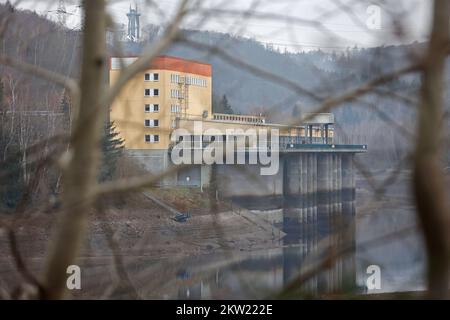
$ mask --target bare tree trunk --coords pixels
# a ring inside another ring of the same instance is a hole
[[[14,136],[15,121],[16,107],[16,83],[10,74],[8,81],[9,83],[9,87],[11,91],[11,100],[10,104],[11,118],[10,124],[9,139],[4,148],[3,160],[6,160],[8,149],[12,142],[13,142]]]
[[[424,233],[428,257],[428,287],[432,298],[447,298],[450,275],[450,229],[449,210],[447,201],[441,160],[443,105],[443,93],[445,64],[449,35],[450,0],[434,0],[434,7],[432,31],[427,54],[425,58],[424,65],[418,125],[418,137],[415,157],[414,180],[414,190],[420,219]]]
[[[99,102],[104,86],[103,79],[106,62],[105,33],[105,0],[83,0],[84,13],[83,50],[82,67],[80,85],[80,106],[72,140],[72,147],[69,152],[70,156],[68,166],[63,175],[63,202],[64,212],[48,258],[48,264],[45,270],[45,289],[44,298],[57,299],[64,297],[67,276],[66,271],[68,266],[74,263],[82,245],[87,225],[88,214],[91,210],[92,200],[90,196],[97,183],[98,168],[100,155],[99,146],[102,125],[104,118],[105,108],[99,107]]]

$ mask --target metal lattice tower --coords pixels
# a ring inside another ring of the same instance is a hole
[[[139,21],[140,13],[138,13],[137,3],[134,10],[133,8],[132,10],[131,4],[130,6],[129,13],[127,13],[128,21],[128,29],[127,36],[129,40],[134,41],[138,41],[140,37],[140,25]]]
[[[66,15],[67,13],[64,0],[59,0],[58,7],[56,11],[57,13],[58,22],[61,26],[65,26],[66,24]]]

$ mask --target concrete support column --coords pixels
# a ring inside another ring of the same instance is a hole
[[[355,232],[356,230],[354,222],[355,216],[355,182],[354,175],[355,173],[353,161],[354,154],[343,154],[341,166],[342,174],[342,215],[346,230],[341,240],[346,245],[354,245],[355,241]],[[356,278],[356,271],[355,260],[352,254],[340,262],[342,267],[341,283],[345,286],[348,285],[354,285]]]
[[[201,165],[201,184],[201,188],[203,191],[203,187],[207,187],[210,185],[211,175],[211,168],[213,168],[209,165]]]
[[[306,252],[305,253],[309,252],[308,235],[308,229],[309,219],[308,212],[309,214],[308,205],[309,205],[308,200],[308,175],[307,166],[308,154],[301,154],[300,159],[301,157],[301,170],[302,200],[303,198],[302,205],[303,216],[302,237],[302,241],[305,247]]]

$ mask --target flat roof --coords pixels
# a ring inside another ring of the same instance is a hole
[[[149,69],[155,69],[177,71],[179,72],[195,74],[208,77],[211,77],[212,73],[212,68],[211,64],[189,59],[166,55],[161,55],[156,57],[151,61],[149,65]],[[117,62],[121,60],[126,64],[124,65],[130,64],[136,60],[140,56],[110,56],[110,70],[121,69]]]
[[[268,123],[267,122],[263,123],[259,122],[260,123],[256,123],[241,121],[226,120],[210,119],[200,118],[200,115],[199,117],[191,118],[184,118],[182,117],[178,119],[181,121],[197,121],[200,119],[204,122],[220,123],[227,124],[243,125],[250,126],[256,126],[277,127],[283,128],[300,129],[304,129],[306,125],[290,125],[286,124]],[[329,128],[329,130],[333,130],[333,128]]]

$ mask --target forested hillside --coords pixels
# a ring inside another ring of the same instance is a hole
[[[366,49],[349,48],[345,51],[334,52],[312,51],[297,53],[280,52],[251,39],[236,37],[222,33],[184,30],[183,37],[209,47],[218,47],[232,57],[282,78],[292,81],[322,99],[339,92],[344,92],[383,73],[408,63],[411,57],[411,51],[418,53],[422,47],[419,43],[407,46]],[[405,125],[410,134],[414,133],[415,108],[407,100],[417,94],[419,79],[413,76],[389,83],[390,89],[395,88],[398,96],[387,95],[381,90],[332,110],[338,123],[337,135],[340,142],[368,143],[373,154],[369,157],[372,165],[389,166],[389,163],[402,157],[408,148],[408,133],[396,129]],[[165,53],[208,62],[213,65],[213,93],[217,101],[225,95],[233,111],[241,113],[265,113],[270,121],[283,122],[318,105],[320,101],[315,101],[306,95],[294,92],[276,79],[261,76],[245,67],[225,61],[217,52],[194,48],[184,42],[178,42]],[[7,30],[0,48],[3,53],[26,60],[40,66],[76,77],[78,73],[79,57],[79,32],[65,29],[37,14],[27,11],[16,11],[9,21]],[[44,81],[36,82],[23,78],[21,74],[9,68],[1,67],[1,80],[3,84],[3,97],[2,108],[11,109],[13,99],[15,108],[29,108],[36,110],[58,108],[63,96],[62,90]],[[125,54],[138,54],[149,41],[158,36],[158,27],[148,25],[144,30],[151,30],[149,40],[138,44],[125,42],[121,44]],[[5,15],[10,9],[4,5],[0,5],[0,14]],[[385,152],[382,156],[376,158],[375,154],[381,147]]]

